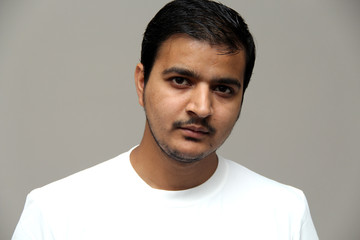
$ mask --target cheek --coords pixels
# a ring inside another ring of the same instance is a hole
[[[229,124],[236,122],[240,109],[240,104],[236,103],[237,104],[232,103],[230,104],[220,104],[215,108],[217,109],[216,114],[217,121],[222,121],[224,124],[225,122]]]
[[[172,125],[178,115],[179,107],[179,101],[176,101],[175,97],[168,94],[154,94],[150,91],[146,93],[145,97],[146,103],[146,112],[148,117],[161,128],[167,128]]]
[[[216,116],[213,116],[213,123],[215,128],[224,135],[228,135],[231,131],[235,124],[238,118],[239,111],[239,107],[226,107],[222,106],[217,112]]]

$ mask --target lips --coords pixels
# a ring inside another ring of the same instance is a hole
[[[181,128],[181,129],[186,130],[188,130],[196,133],[205,134],[209,134],[210,132],[207,128],[200,126],[184,126],[182,127]]]
[[[173,129],[175,129],[180,130],[182,134],[186,139],[190,140],[199,141],[206,137],[210,136],[215,134],[216,132],[215,128],[208,124],[207,120],[205,119],[190,118],[189,120],[185,121],[177,121],[173,123]]]
[[[186,138],[195,140],[199,140],[210,134],[210,132],[207,128],[200,126],[196,126],[190,125],[192,126],[184,126],[180,127],[181,130],[185,137]]]

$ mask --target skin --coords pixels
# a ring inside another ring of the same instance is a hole
[[[160,48],[148,81],[145,87],[144,81],[143,66],[140,62],[136,67],[135,74],[135,83],[140,105],[144,107],[147,119],[144,134],[140,145],[131,152],[130,159],[135,170],[142,179],[149,185],[154,188],[166,190],[184,190],[200,185],[210,178],[217,168],[218,160],[216,152],[230,134],[239,116],[243,95],[243,79],[245,68],[245,50],[240,50],[235,54],[223,54],[225,48],[221,46],[214,46],[202,41],[196,40],[185,35],[174,35],[164,42]]]

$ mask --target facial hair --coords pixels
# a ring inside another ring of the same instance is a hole
[[[160,140],[156,135],[153,130],[152,124],[148,117],[146,110],[145,92],[146,86],[145,84],[145,88],[143,94],[144,112],[145,110],[146,119],[152,136],[154,140],[163,153],[172,159],[181,163],[189,164],[197,162],[203,159],[213,153],[218,149],[216,148],[212,150],[208,152],[204,152],[195,156],[190,156],[177,150],[172,148],[166,143]],[[196,124],[206,128],[209,134],[214,135],[217,130],[208,123],[208,118],[201,118],[193,117],[186,121],[177,121],[172,124],[172,130],[188,125],[192,124]],[[186,140],[196,142],[200,140],[192,138],[186,138]],[[238,120],[241,111],[239,111],[236,121]],[[226,137],[220,145],[220,146],[226,141]],[[214,146],[210,145],[211,149]]]
[[[215,151],[216,149],[212,151],[208,152],[204,152],[195,156],[190,156],[170,147],[169,145],[162,141],[158,139],[154,133],[151,123],[148,118],[149,117],[146,117],[149,128],[153,138],[163,153],[164,153],[170,158],[181,163],[186,163],[188,164],[197,162],[206,157]],[[199,120],[195,118],[190,118],[189,120],[185,121],[178,121],[173,123],[173,130],[190,124],[197,123],[208,129],[209,134],[213,135],[216,131],[213,127],[208,124],[206,120]],[[188,141],[192,141],[196,142],[197,140],[198,139],[187,138]],[[146,112],[146,107],[145,109],[145,114]]]

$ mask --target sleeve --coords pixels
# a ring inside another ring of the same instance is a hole
[[[305,207],[303,216],[301,228],[300,233],[300,240],[319,240],[315,227],[312,220],[309,208],[305,195],[303,195],[304,199],[304,203]]]
[[[19,221],[16,227],[13,235],[11,240],[50,240],[54,239],[49,227],[47,225],[40,207],[37,200],[38,197],[35,189],[27,196],[24,208]]]

